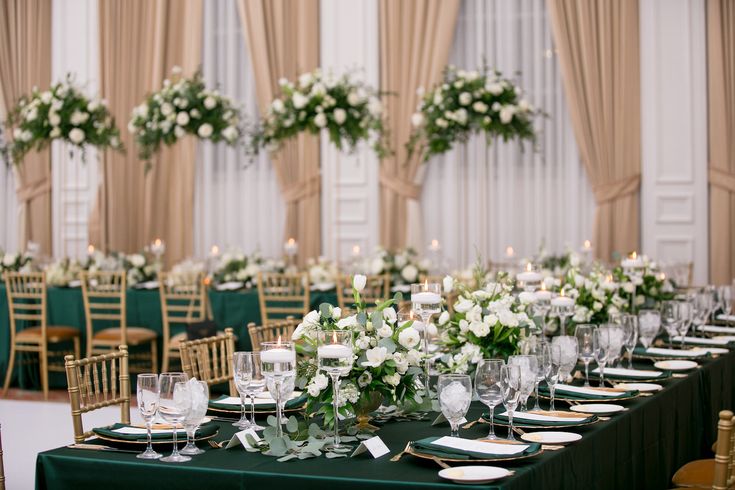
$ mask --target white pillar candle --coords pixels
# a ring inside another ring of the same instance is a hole
[[[643,260],[641,256],[637,255],[634,251],[630,256],[622,260],[621,265],[624,269],[639,268],[644,266]]]
[[[526,283],[534,283],[539,282],[543,279],[540,273],[532,271],[525,271],[520,273],[516,276],[518,281]]]
[[[557,296],[551,300],[551,305],[553,306],[562,307],[566,307],[573,306],[575,301],[571,298],[567,296]]]
[[[318,357],[326,359],[335,359],[348,358],[352,356],[353,354],[352,350],[347,346],[342,344],[329,344],[318,347]]]
[[[284,363],[295,362],[295,352],[290,349],[281,348],[271,349],[272,350],[261,351],[261,361],[268,363]]]
[[[441,302],[441,296],[436,293],[428,291],[423,291],[425,292],[414,293],[411,295],[411,299],[412,303],[425,304],[431,304],[429,305],[437,304]]]
[[[296,254],[298,250],[298,244],[294,238],[289,238],[285,244],[284,245],[284,250],[287,255],[291,256],[296,255]]]
[[[552,296],[551,292],[546,290],[539,290],[535,292],[536,300],[544,301],[548,301],[551,300],[551,296]]]

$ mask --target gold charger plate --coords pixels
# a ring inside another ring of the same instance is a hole
[[[483,463],[489,463],[505,461],[512,461],[526,459],[542,454],[545,450],[541,447],[539,451],[532,454],[524,454],[499,458],[483,459],[470,459],[446,458],[419,452],[413,448],[413,444],[411,444],[404,453],[423,459],[432,460],[445,469],[451,467],[446,463],[464,463],[468,464]],[[501,443],[505,443],[494,440],[487,442]]]
[[[137,440],[121,439],[95,434],[95,437],[99,438],[99,439],[120,444],[147,445],[147,440],[143,440],[141,441]],[[219,428],[213,434],[205,436],[195,437],[193,441],[202,441],[214,438],[219,434]],[[152,445],[161,444],[173,444],[173,438],[169,439],[163,440],[152,439]],[[176,438],[180,442],[186,442],[186,436]]]

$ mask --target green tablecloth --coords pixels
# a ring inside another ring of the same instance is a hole
[[[214,319],[219,328],[233,327],[238,338],[237,348],[241,350],[251,350],[250,338],[247,333],[247,324],[251,322],[259,324],[261,319],[259,309],[257,289],[246,290],[224,292],[210,291],[209,297],[211,302]],[[48,324],[78,327],[82,337],[82,356],[86,343],[86,331],[84,309],[81,288],[58,288],[50,287],[48,291]],[[127,320],[129,325],[148,327],[162,334],[162,321],[160,299],[158,290],[143,290],[129,289],[127,293]],[[10,327],[6,292],[4,284],[0,284],[0,372],[4,373],[7,369],[10,349]],[[39,386],[37,371],[33,365],[19,369],[16,360],[16,369],[18,384],[23,387]],[[336,294],[332,292],[311,292],[311,305],[316,309],[321,302],[329,302],[336,305]],[[52,387],[66,387],[65,376],[61,373],[51,373],[50,382]],[[173,334],[177,333],[175,325]],[[159,347],[163,344],[159,340]]]
[[[559,451],[549,451],[524,462],[498,464],[514,469],[517,474],[494,484],[481,487],[491,489],[606,489],[637,488],[650,490],[671,488],[670,479],[675,470],[685,462],[707,455],[716,434],[715,428],[718,410],[734,407],[733,376],[735,369],[735,352],[704,363],[703,367],[683,378],[673,378],[663,382],[665,389],[652,396],[623,402],[630,410],[593,425],[576,429],[584,439]],[[241,450],[210,449],[205,445],[206,453],[185,464],[139,461],[131,454],[76,450],[64,448],[40,453],[37,459],[37,490],[86,489],[174,488],[178,490],[279,488],[320,489],[343,487],[351,489],[436,488],[459,488],[437,477],[439,466],[407,455],[398,463],[389,462],[390,456],[372,460],[365,455],[350,459],[321,459],[279,463],[273,458]],[[432,427],[428,421],[387,423],[378,433],[394,454],[402,450],[407,441],[448,434],[448,427]],[[478,438],[486,434],[487,426],[479,424],[460,433],[464,438]],[[223,422],[217,440],[224,440],[232,435],[234,428]],[[468,419],[477,418],[484,409],[473,403]]]

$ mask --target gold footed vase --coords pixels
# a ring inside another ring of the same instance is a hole
[[[378,409],[381,405],[383,401],[383,395],[378,392],[363,392],[358,401],[354,406],[356,418],[356,423],[355,427],[360,431],[368,431],[373,432],[379,429],[378,427],[370,424],[371,416],[370,414]]]

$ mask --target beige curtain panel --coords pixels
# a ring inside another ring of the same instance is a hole
[[[5,119],[6,114],[15,104],[19,97],[30,92],[34,86],[44,89],[51,84],[51,26],[52,0],[3,0],[0,4],[0,119]],[[42,254],[52,255],[51,186],[51,152],[49,148],[39,152],[33,151],[27,154],[22,164],[16,167],[17,194],[20,204],[20,236],[19,243],[23,249],[29,240],[38,243]],[[6,138],[13,136],[5,133]]]
[[[380,170],[380,236],[382,244],[390,249],[408,246],[421,246],[421,217],[419,203],[423,179],[422,160],[416,155],[409,160],[405,148],[411,132],[410,119],[418,104],[417,88],[422,86],[428,89],[440,80],[441,74],[448,60],[460,5],[459,0],[379,0],[380,68],[381,90],[391,94],[384,98],[392,155],[382,160]]]
[[[731,0],[708,0],[707,7],[708,90],[710,210],[710,282],[717,284],[729,284],[735,274],[735,3]]]
[[[143,162],[138,159],[134,140],[126,128],[132,108],[141,103],[146,94],[160,88],[174,66],[182,66],[185,76],[190,75],[199,67],[201,56],[202,16],[202,0],[175,1],[171,0],[101,0],[99,4],[100,38],[101,94],[109,101],[110,109],[121,129],[122,138],[127,150],[125,155],[106,150],[101,163],[101,181],[97,205],[90,222],[90,242],[103,249],[130,252],[138,251],[158,237],[166,242],[166,266],[192,255],[192,235],[196,142],[193,137],[179,141],[175,146],[163,149],[153,161],[153,168],[146,176]]]
[[[641,165],[640,115],[639,18],[638,0],[547,0],[553,31],[553,36],[559,55],[563,81],[573,126],[583,162],[592,185],[597,205],[595,216],[593,241],[597,256],[604,260],[610,260],[614,252],[626,254],[640,247],[640,224],[639,201]]]
[[[293,79],[303,72],[311,71],[319,66],[319,0],[237,0],[255,75],[257,99],[261,113],[265,114],[270,103],[278,93],[278,80],[283,77]],[[288,143],[271,157],[283,196],[286,203],[285,239],[295,238],[299,245],[298,263],[303,266],[307,258],[320,256],[321,247],[320,169],[319,137],[303,134]]]

